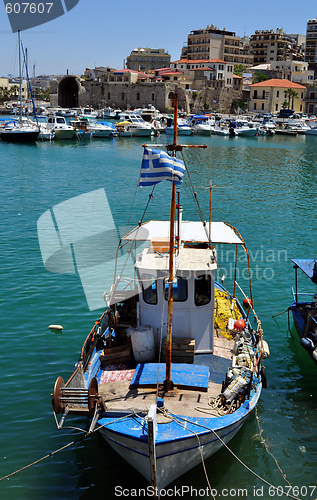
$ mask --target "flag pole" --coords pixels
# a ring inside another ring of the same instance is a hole
[[[170,214],[170,230],[169,253],[169,267],[168,290],[168,299],[167,322],[166,347],[166,378],[163,385],[165,392],[173,391],[174,385],[171,379],[171,368],[172,346],[172,327],[173,305],[173,287],[174,271],[173,272],[174,249],[175,216],[175,185],[173,181],[172,184]],[[173,157],[176,156],[177,132],[178,101],[178,95],[176,90],[174,96],[174,111],[173,134]]]

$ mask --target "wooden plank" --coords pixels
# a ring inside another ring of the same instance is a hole
[[[101,365],[103,366],[119,362],[127,361],[131,359],[131,345],[125,345],[123,346],[118,346],[110,348],[105,348],[100,356]]]
[[[172,340],[172,362],[182,362],[193,363],[194,359],[195,345],[195,339],[174,337]],[[166,337],[164,337],[162,344],[162,360],[165,361],[166,357]]]

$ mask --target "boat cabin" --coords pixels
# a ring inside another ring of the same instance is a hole
[[[174,257],[173,306],[173,338],[182,338],[195,339],[195,354],[213,352],[215,272],[217,268],[215,247],[209,248],[207,235],[201,222],[182,222],[179,241],[179,248]],[[137,316],[138,326],[143,327],[149,325],[153,330],[156,346],[160,346],[161,338],[166,336],[167,328],[168,272],[169,262],[169,223],[165,221],[150,221],[135,229],[122,239],[133,241],[149,241],[149,245],[141,253],[136,256],[135,268],[140,286],[138,292],[139,298]],[[213,237],[211,242],[240,244],[242,242],[230,227],[220,222],[213,222],[211,228]]]

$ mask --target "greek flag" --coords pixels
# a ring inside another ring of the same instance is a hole
[[[158,183],[164,180],[168,180],[172,182],[176,185],[180,185],[182,182],[182,178],[185,171],[185,167],[184,162],[176,158],[170,156],[164,151],[156,149],[149,149],[145,148],[141,168],[138,186],[150,186]]]

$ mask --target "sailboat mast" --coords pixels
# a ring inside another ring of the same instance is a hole
[[[164,382],[164,388],[165,392],[171,391],[173,388],[173,383],[171,379],[171,367],[172,345],[172,327],[173,305],[173,286],[174,272],[173,268],[174,252],[174,243],[175,221],[175,185],[172,181],[171,203],[170,208],[170,230],[169,253],[169,257],[168,300],[167,323],[166,348],[166,379]],[[178,101],[178,95],[176,91],[174,94],[174,110],[173,133],[173,156],[176,157],[177,131]]]
[[[21,52],[20,43],[21,45],[20,36],[20,30],[18,30],[18,48],[19,66],[19,90],[20,108],[20,123],[22,123],[22,69]]]

